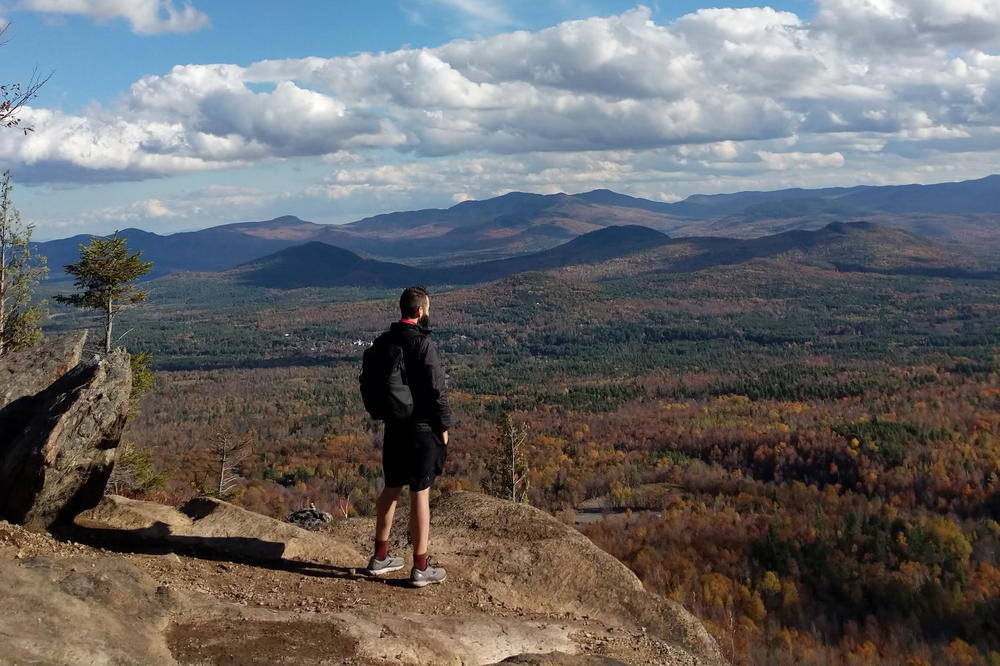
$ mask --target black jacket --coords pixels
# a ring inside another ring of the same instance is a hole
[[[402,348],[408,383],[414,400],[414,411],[412,417],[405,421],[419,428],[425,423],[433,431],[437,433],[450,429],[452,418],[446,395],[446,381],[444,372],[429,330],[416,325],[399,322],[394,322],[387,333]]]

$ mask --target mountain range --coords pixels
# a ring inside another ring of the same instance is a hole
[[[225,273],[224,276],[246,284],[275,288],[293,288],[319,286],[369,286],[398,287],[415,284],[476,284],[502,278],[521,272],[554,269],[569,265],[592,264],[645,251],[671,242],[667,236],[655,230],[636,225],[608,227],[587,233],[557,247],[506,259],[440,268],[418,267],[364,258],[348,250],[316,241],[288,248],[250,262]]]
[[[154,261],[152,278],[179,271],[216,272],[229,270],[296,246],[308,245],[295,253],[271,258],[252,269],[241,269],[249,281],[261,281],[280,264],[331,253],[315,243],[349,252],[339,257],[336,276],[319,269],[312,282],[339,282],[347,278],[340,268],[352,267],[357,277],[377,275],[396,283],[405,275],[430,276],[441,282],[436,271],[447,265],[452,284],[508,273],[518,264],[528,270],[604,260],[616,242],[623,241],[631,252],[636,238],[620,231],[576,246],[568,242],[611,227],[641,227],[677,238],[717,237],[751,239],[793,231],[822,229],[835,222],[866,221],[919,234],[944,244],[966,246],[974,252],[1000,253],[1000,175],[977,180],[933,185],[802,189],[693,196],[676,203],[651,201],[601,189],[579,194],[546,195],[514,192],[483,201],[465,201],[449,208],[386,213],[342,225],[317,224],[288,215],[264,221],[227,224],[196,231],[162,235],[138,229],[121,230],[130,248],[142,250],[144,258]],[[46,256],[54,278],[66,277],[58,268],[76,260],[87,235],[35,244],[38,252]],[[612,242],[606,249],[595,244]],[[569,257],[580,252],[580,260]],[[554,254],[537,254],[552,249]]]
[[[690,272],[722,265],[733,265],[757,259],[780,258],[818,267],[845,271],[991,279],[1000,279],[1000,272],[984,268],[960,252],[911,233],[866,222],[832,223],[818,230],[796,230],[754,239],[737,239],[713,237],[671,238],[660,232],[640,226],[614,226],[590,232],[557,247],[502,260],[439,268],[427,268],[363,258],[351,251],[315,241],[279,251],[221,274],[219,278],[260,287],[283,288],[350,286],[398,287],[414,284],[439,285],[471,285],[497,280],[519,273],[590,265],[630,258],[628,265],[612,267],[615,273]]]

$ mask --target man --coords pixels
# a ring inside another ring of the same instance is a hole
[[[431,566],[427,553],[430,527],[429,489],[436,477],[441,474],[447,453],[448,431],[451,424],[451,414],[445,394],[445,376],[429,328],[430,297],[424,287],[411,287],[404,290],[399,301],[401,320],[392,324],[385,336],[401,347],[407,383],[413,398],[413,413],[408,419],[386,419],[383,446],[383,467],[385,487],[378,498],[374,553],[367,566],[368,574],[381,575],[404,567],[404,558],[388,556],[388,543],[397,500],[404,485],[409,487],[411,505],[409,527],[413,550],[413,564],[409,579],[413,586],[420,587],[444,581],[447,575],[443,568]]]

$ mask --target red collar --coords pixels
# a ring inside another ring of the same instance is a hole
[[[408,319],[404,318],[399,320],[400,322],[401,323],[413,325],[418,325],[418,320],[416,319]]]

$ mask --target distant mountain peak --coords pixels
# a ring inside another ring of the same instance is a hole
[[[291,262],[304,260],[311,261],[322,261],[353,262],[362,261],[361,257],[354,252],[319,241],[310,241],[286,248],[265,256],[254,259],[243,264],[240,266],[265,265],[280,261],[285,262]]]
[[[569,242],[602,242],[612,239],[626,239],[635,240],[664,241],[668,240],[669,236],[657,230],[640,225],[613,225],[579,236]]]

